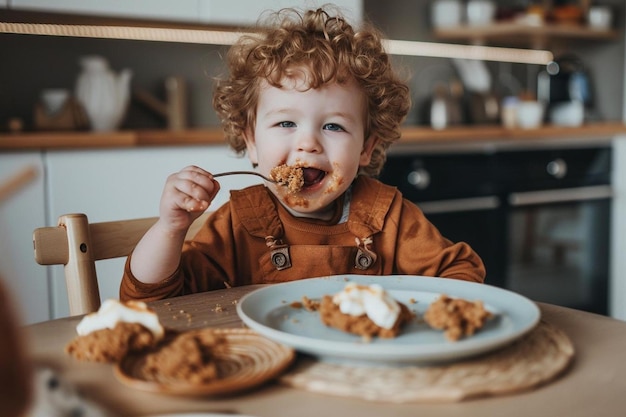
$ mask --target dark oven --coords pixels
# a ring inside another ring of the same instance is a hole
[[[384,182],[398,187],[406,198],[418,204],[429,219],[450,240],[468,242],[482,258],[487,268],[487,283],[512,290],[536,300],[608,315],[609,247],[611,184],[611,148],[602,146],[589,148],[492,150],[455,153],[391,153],[380,179]]]

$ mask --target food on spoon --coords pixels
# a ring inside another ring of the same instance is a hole
[[[355,283],[348,283],[343,290],[333,295],[325,295],[320,302],[319,311],[322,322],[328,326],[347,332],[359,335],[365,338],[369,338],[377,336],[383,338],[393,338],[398,335],[403,325],[413,319],[414,315],[405,305],[395,300],[378,284],[362,285]],[[313,307],[304,300],[309,309]]]
[[[211,332],[199,330],[181,333],[166,341],[146,355],[141,371],[146,380],[169,382],[174,381],[187,384],[204,384],[219,378],[218,369],[214,355],[218,348],[227,344],[226,340]]]
[[[459,298],[452,298],[444,294],[435,301],[431,303],[424,315],[425,322],[435,329],[444,330],[446,338],[451,341],[457,341],[463,337],[470,336],[483,327],[486,322],[494,315],[486,310],[482,301],[470,301]]]
[[[304,175],[302,167],[283,164],[272,168],[270,172],[270,177],[282,185],[287,186],[290,193],[295,193],[301,190],[304,185]]]
[[[156,312],[148,307],[144,302],[136,301],[122,302],[110,299],[105,301],[97,312],[86,315],[80,322],[77,327],[78,336],[66,346],[65,351],[76,359],[99,362],[116,362],[129,352],[140,351],[156,345],[164,336],[165,331],[158,318]]]

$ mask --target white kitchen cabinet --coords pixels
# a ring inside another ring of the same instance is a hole
[[[25,324],[48,320],[50,310],[47,269],[37,264],[34,260],[32,237],[33,230],[45,224],[45,211],[44,170],[40,152],[0,153],[0,183],[4,183],[20,172],[31,167],[35,168],[38,174],[34,179],[26,183],[0,203],[0,276],[6,283],[8,290],[14,297],[19,319]]]
[[[10,8],[21,10],[42,11],[61,13],[91,15],[173,21],[196,22],[198,18],[198,0],[178,0],[174,1],[166,0],[109,0],[105,1],[83,0],[11,0]]]
[[[200,166],[212,172],[250,169],[251,165],[247,157],[242,158],[235,155],[225,146],[139,148],[135,149],[59,151],[50,151],[45,157],[49,181],[49,223],[54,225],[61,214],[81,212],[86,214],[91,222],[118,220],[128,218],[158,216],[159,199],[167,176],[191,164]],[[124,258],[97,262],[97,268],[101,298],[117,298],[124,262]],[[62,266],[55,266],[51,269],[51,298],[53,302],[52,318],[63,317],[69,313]],[[260,182],[257,176],[227,176],[220,179],[221,189],[210,209],[215,209],[228,200],[230,189],[236,189]]]
[[[243,26],[255,24],[263,12],[267,10],[277,10],[288,7],[307,8],[320,7],[328,2],[321,0],[240,0],[236,1],[222,0],[179,0],[175,2],[168,0],[109,0],[105,1],[83,0],[11,0],[10,7],[15,9],[74,14],[92,15],[183,22]],[[353,21],[361,21],[363,14],[363,0],[334,0],[333,4],[337,5],[345,15]],[[6,4],[7,0],[0,0]]]
[[[295,7],[296,8],[316,8],[329,3],[336,5],[345,16],[353,22],[360,22],[363,17],[363,0],[335,0],[331,2],[320,0],[241,0],[235,1],[213,0],[199,0],[199,20],[204,23],[210,23],[251,26],[255,24],[266,11],[277,11],[283,8]]]

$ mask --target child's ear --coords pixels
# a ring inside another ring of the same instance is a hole
[[[366,166],[370,164],[372,154],[376,146],[380,140],[378,137],[370,136],[365,142],[362,149],[360,157],[360,166]]]
[[[248,156],[254,167],[258,164],[258,158],[256,145],[253,132],[248,129],[242,135],[244,139],[246,146]]]

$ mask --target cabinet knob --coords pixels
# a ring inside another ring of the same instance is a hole
[[[567,173],[567,163],[562,158],[558,158],[549,162],[546,167],[546,170],[548,174],[558,179],[565,177]]]
[[[407,177],[407,181],[416,188],[421,190],[425,189],[429,186],[431,181],[430,179],[430,175],[428,171],[422,168],[419,168],[410,172]]]

